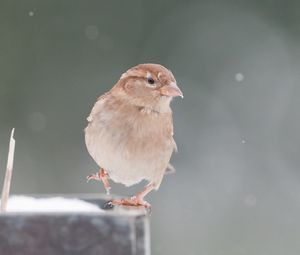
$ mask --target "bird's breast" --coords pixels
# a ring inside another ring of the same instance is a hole
[[[144,179],[159,179],[163,174],[170,159],[174,146],[172,135],[172,121],[171,114],[162,114],[154,112],[147,113],[140,109],[136,109],[129,111],[125,108],[118,111],[108,111],[98,112],[97,116],[93,116],[93,121],[90,122],[86,130],[86,142],[88,150],[97,163],[102,167],[105,167],[115,181],[130,185]]]
[[[105,130],[113,143],[124,151],[124,156],[129,157],[127,158],[149,156],[158,154],[167,149],[171,145],[172,133],[172,124],[168,115],[154,112],[144,112],[144,110],[139,110],[129,113],[125,112],[125,113],[120,112],[120,116],[116,118],[119,120],[123,120],[118,122],[112,121],[111,125]]]

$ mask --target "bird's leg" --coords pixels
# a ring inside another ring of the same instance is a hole
[[[92,174],[88,176],[87,177],[87,181],[94,180],[98,180],[103,182],[106,192],[107,196],[108,195],[110,194],[110,190],[111,188],[108,180],[109,178],[109,176],[107,172],[102,168],[100,168],[98,172],[96,174]]]
[[[144,200],[144,198],[147,194],[153,190],[155,186],[154,183],[150,183],[142,190],[144,191],[139,192],[137,195],[130,198],[124,199],[115,199],[110,202],[112,205],[116,205],[133,206],[143,206],[147,208],[150,208],[151,206],[148,202]]]

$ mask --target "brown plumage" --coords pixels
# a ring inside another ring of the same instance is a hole
[[[158,189],[168,165],[173,151],[176,150],[176,144],[173,138],[173,127],[172,112],[170,106],[171,98],[177,96],[182,96],[182,93],[176,84],[176,81],[171,71],[160,65],[156,64],[141,64],[130,69],[122,75],[120,79],[110,91],[99,97],[92,110],[88,118],[88,125],[85,130],[85,139],[88,151],[92,157],[100,167],[99,174],[88,176],[88,179],[101,179],[104,183],[106,190],[109,191],[108,177],[114,181],[129,186],[137,183],[144,179],[149,181],[149,183],[142,192],[135,197],[123,200],[114,200],[112,204],[138,205],[149,206],[147,202],[143,200],[144,196],[153,189]]]

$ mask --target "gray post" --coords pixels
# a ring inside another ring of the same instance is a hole
[[[90,255],[150,255],[150,244],[149,219],[144,210],[124,210],[108,210],[104,213],[4,213],[0,214],[0,254],[7,255],[75,255],[79,254]],[[102,206],[107,201],[100,199],[84,199]]]

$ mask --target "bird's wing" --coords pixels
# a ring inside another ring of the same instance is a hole
[[[88,123],[92,122],[93,120],[93,116],[94,116],[98,113],[101,108],[101,106],[110,94],[111,92],[109,91],[105,93],[97,98],[97,100],[92,109],[90,114],[87,118]]]

